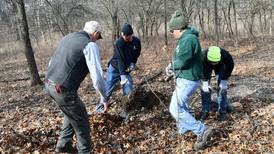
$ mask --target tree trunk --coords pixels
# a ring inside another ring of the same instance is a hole
[[[51,1],[47,0],[44,1],[51,7],[53,15],[55,19],[56,25],[59,30],[63,36],[67,35],[70,32],[69,27],[67,22],[61,13],[60,7],[54,8],[52,4],[51,5]],[[63,24],[61,23],[59,22],[63,22]]]
[[[270,25],[269,32],[271,36],[272,34],[272,29],[273,21],[272,23],[273,19],[273,9],[270,9],[270,21],[269,19],[270,24],[268,25]]]
[[[140,13],[142,12],[138,13],[138,15],[140,19],[138,22],[137,27],[137,32],[139,36],[143,39],[144,39],[143,26],[144,28],[144,21],[142,13]]]
[[[224,18],[223,30],[225,37],[226,35],[227,30],[229,34],[229,37],[231,37],[231,32],[229,28],[229,23],[227,17],[228,16],[230,15],[225,13],[227,12],[226,11],[224,7],[222,7],[223,17],[224,15],[223,19]],[[225,31],[225,27],[226,25],[226,29]]]
[[[144,16],[142,12],[141,12],[139,13],[138,14],[138,15],[140,19],[138,26],[138,31],[142,30],[140,31],[142,32],[138,35],[141,35],[142,39],[145,39],[145,35],[144,20]]]
[[[215,28],[215,40],[217,45],[219,45],[219,33],[218,28],[219,30],[218,26],[219,28],[218,23],[218,7],[217,6],[218,0],[214,0],[214,20],[215,24],[214,22]]]
[[[248,23],[248,27],[249,35],[253,38],[255,39],[255,37],[253,33],[254,22],[255,18],[255,13],[252,13],[250,19],[250,21]]]
[[[237,26],[238,28],[237,23],[237,16],[235,4],[234,0],[231,0],[234,14],[234,18],[235,30],[236,41],[238,42],[238,31]]]
[[[189,19],[191,20],[189,21],[193,21],[194,25],[199,25],[197,18],[198,17],[199,19],[198,14],[199,13],[195,13],[192,17],[191,15]],[[193,19],[190,19],[191,18]]]
[[[23,37],[21,31],[22,31],[21,28],[20,24],[21,26],[21,24],[18,18],[14,19],[16,20],[15,25],[16,23],[15,27],[16,25],[15,31],[16,29],[16,33],[17,39],[15,40],[22,40]],[[17,13],[18,13],[18,12],[17,11]]]
[[[113,45],[115,41],[119,36],[119,28],[118,13],[118,8],[115,8],[115,10],[112,17],[113,28],[112,33],[112,39]]]
[[[186,6],[185,1],[186,0],[181,0],[181,8],[182,12],[187,13],[186,8],[185,4]]]
[[[207,8],[207,24],[208,32],[211,36],[212,33],[211,30],[210,17],[210,13],[211,13],[209,8]],[[208,6],[207,5],[207,7],[208,7]]]
[[[9,14],[8,12],[8,16],[10,16],[11,29],[10,27],[9,29],[10,33],[14,33],[13,30],[15,30],[16,38],[16,40],[21,40],[22,38],[20,27],[20,22],[17,16],[16,16],[18,13],[18,8],[16,3],[15,2],[15,1],[10,0],[11,10]]]
[[[263,29],[262,16],[261,9],[259,12],[259,19],[260,31],[262,35],[263,33]]]
[[[36,26],[37,30],[37,34],[39,37],[40,34],[38,33],[41,33],[41,35],[43,42],[45,42],[45,38],[44,34],[40,21],[41,21],[40,17],[40,13],[39,8],[36,12],[36,18],[37,28]]]
[[[265,34],[267,27],[267,15],[265,7],[263,10],[264,14],[264,24],[263,31]]]
[[[232,30],[231,17],[231,13],[232,1],[229,2],[228,11],[228,28],[230,32],[229,36],[230,34],[230,37],[231,39],[233,34],[234,36],[233,28]]]
[[[53,24],[51,16],[47,13],[47,10],[45,15],[47,20],[46,19],[47,29],[48,37],[49,41],[48,41],[50,44],[51,47],[52,45],[53,36],[52,38],[53,27],[52,26]]]
[[[154,25],[154,21],[151,21],[150,30],[150,37],[153,37],[153,31]]]
[[[155,30],[156,36],[159,36],[159,30],[162,24],[162,20],[161,22],[160,20],[156,22]]]
[[[127,23],[131,23],[131,21],[129,21],[129,18],[125,10],[126,9],[121,9],[121,10],[124,15],[124,17]]]
[[[164,21],[165,35],[165,45],[168,45],[167,32],[167,7],[166,0],[164,0],[164,6],[165,10],[164,11]]]
[[[224,31],[225,23],[221,25],[221,18],[218,17],[218,21],[217,19],[218,23],[217,21],[218,25],[218,28],[219,40],[223,38],[224,32],[223,34]]]
[[[146,14],[144,11],[143,15],[145,15],[144,18],[144,34],[145,40],[147,43],[148,39],[148,19]]]
[[[22,32],[22,37],[24,42],[25,54],[30,72],[31,85],[33,86],[35,85],[42,84],[42,82],[40,78],[35,60],[33,51],[29,35],[29,30],[26,16],[24,2],[23,0],[18,0],[17,2],[18,12],[18,16],[21,20]]]
[[[206,33],[204,27],[204,12],[202,7],[201,9],[202,3],[202,2],[203,1],[199,0],[199,3],[197,3],[197,12],[199,20],[199,24],[201,28],[202,33],[205,39],[206,37],[207,39]]]

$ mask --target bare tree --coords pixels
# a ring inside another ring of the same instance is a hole
[[[120,3],[119,1],[111,0],[100,0],[100,2],[107,11],[111,18],[112,22],[112,41],[114,45],[115,40],[120,36],[120,23],[118,15],[119,11],[119,7]]]
[[[233,0],[231,0],[233,10],[234,14],[233,12],[234,16],[234,21],[235,27],[234,31],[235,31],[236,40],[238,43],[238,29],[237,18],[237,14],[235,5],[235,1]]]
[[[204,9],[202,8],[203,4],[202,0],[197,1],[200,2],[196,4],[197,6],[197,11],[199,22],[199,24],[201,28],[202,33],[204,37],[204,38],[208,38],[207,37],[204,26]]]
[[[18,9],[18,17],[20,18],[22,29],[22,37],[24,42],[25,54],[30,72],[31,85],[33,86],[38,84],[42,84],[42,82],[40,78],[35,60],[33,51],[29,35],[29,29],[27,20],[25,10],[25,5],[23,0],[19,0],[15,2]]]
[[[164,18],[165,18],[164,23],[164,27],[165,29],[164,28],[165,34],[164,32],[165,40],[165,45],[168,45],[167,32],[167,5],[166,0],[164,0],[164,11],[165,9],[164,14]]]
[[[74,0],[63,0],[57,1],[45,0],[46,4],[51,8],[52,12],[54,19],[55,24],[60,32],[61,32],[63,36],[73,31],[76,26],[77,28],[75,29],[79,29],[79,26],[83,26],[78,22],[82,23],[83,19],[85,19],[84,16],[86,14],[93,14],[84,6],[83,2]]]
[[[214,20],[215,34],[215,39],[217,46],[219,43],[219,29],[218,26],[219,28],[218,24],[219,26],[218,21],[218,9],[217,4],[218,6],[218,0],[214,0]]]
[[[29,27],[29,34],[32,40],[37,40],[37,46],[40,40],[52,40],[45,43],[49,43],[53,40],[54,36],[65,35],[73,31],[81,29],[84,23],[88,20],[98,20],[105,28],[106,35],[110,34],[113,43],[120,34],[121,23],[127,22],[131,24],[144,42],[149,43],[150,39],[163,34],[167,43],[167,22],[171,14],[177,9],[182,9],[188,16],[192,25],[197,26],[203,37],[207,39],[212,38],[217,42],[227,36],[239,41],[239,37],[247,37],[254,38],[259,34],[268,35],[273,34],[273,0],[216,0],[212,1],[204,0],[179,0],[130,0],[126,1],[120,0],[100,0],[96,1],[78,0],[60,0],[56,1],[52,0],[27,0],[26,3],[26,11]],[[2,22],[0,28],[2,41],[8,33],[10,36],[8,41],[14,41],[22,38],[20,31],[22,31],[20,23],[16,17],[17,11],[8,0],[1,1],[0,17]]]
[[[188,18],[190,18],[194,11],[195,2],[197,1],[191,0],[181,0],[181,7],[182,11],[186,14]]]
[[[270,27],[269,25],[269,31],[270,35],[272,35],[272,31],[273,21],[273,14],[274,6],[272,2],[272,5],[270,7],[270,15],[269,19],[270,18],[269,23]]]

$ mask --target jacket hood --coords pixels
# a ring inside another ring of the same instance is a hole
[[[184,35],[188,34],[192,34],[198,37],[199,37],[199,32],[193,27],[188,27],[184,33],[182,34]]]

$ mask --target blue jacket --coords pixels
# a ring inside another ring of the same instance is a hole
[[[141,43],[139,39],[137,37],[133,36],[133,38],[131,42],[125,42],[123,38],[121,36],[115,43],[114,54],[112,58],[109,62],[115,69],[119,70],[120,75],[126,75],[130,74],[125,70],[130,66],[131,63],[136,63],[141,51]]]

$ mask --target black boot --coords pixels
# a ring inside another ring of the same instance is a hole
[[[55,149],[55,152],[56,154],[63,153],[75,154],[79,152],[78,151],[75,147],[72,147],[72,143],[68,143],[70,144],[67,144],[63,147],[58,147],[58,145]]]
[[[203,121],[207,119],[209,115],[209,112],[207,111],[202,111],[201,116],[201,120],[203,120]]]
[[[226,113],[219,113],[218,117],[218,121],[223,122],[221,121],[226,121],[227,120],[227,116]]]

